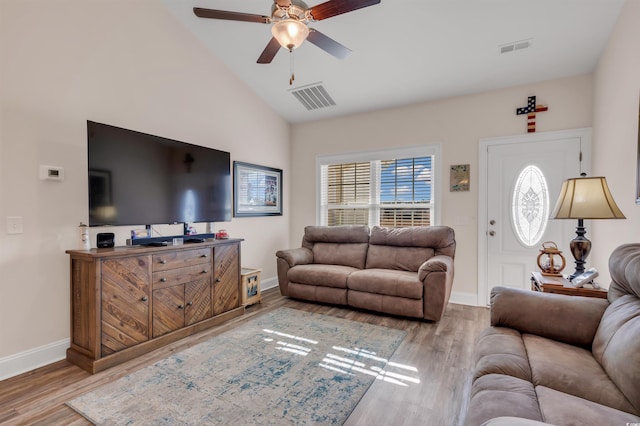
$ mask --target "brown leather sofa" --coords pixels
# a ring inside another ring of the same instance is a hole
[[[552,424],[557,426],[570,425],[621,425],[640,424],[640,244],[627,244],[617,248],[610,257],[609,267],[612,280],[608,294],[609,300],[542,293],[499,287],[493,289],[491,297],[491,326],[481,333],[476,344],[476,360],[469,406],[465,422],[467,426],[488,425],[519,425]]]
[[[306,226],[301,248],[283,250],[276,252],[279,286],[282,294],[297,299],[343,305],[391,314],[437,321],[442,317],[449,299],[453,280],[455,245],[454,229],[444,226],[397,228],[354,226]]]

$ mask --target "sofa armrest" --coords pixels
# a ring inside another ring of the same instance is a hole
[[[289,269],[297,265],[313,263],[313,254],[311,250],[306,248],[293,248],[295,249],[280,250],[276,252],[277,262],[277,268],[278,282],[281,294],[284,296],[288,296],[288,273]]]
[[[491,325],[513,328],[523,333],[533,334],[574,345],[585,347],[590,347],[602,316],[609,304],[605,299],[594,298],[537,292],[527,290],[502,287],[493,287],[491,294],[490,302],[491,308]]]
[[[423,307],[423,317],[428,320],[437,321],[441,319],[449,300],[453,283],[454,269],[454,261],[452,257],[445,255],[437,255],[432,257],[423,263],[418,270],[418,279],[424,284]]]
[[[313,262],[313,255],[312,251],[306,248],[293,248],[295,249],[280,250],[275,253],[277,258],[285,260],[290,267],[300,264],[308,264]]]

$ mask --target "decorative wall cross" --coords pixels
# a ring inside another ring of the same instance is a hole
[[[536,105],[536,96],[530,96],[526,107],[517,108],[517,115],[527,114],[527,130],[530,134],[536,131],[536,125],[535,121],[537,112],[543,112],[548,110],[548,106],[544,105]]]

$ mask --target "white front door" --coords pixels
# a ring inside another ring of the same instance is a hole
[[[585,148],[590,148],[590,140],[586,144],[585,135],[569,132],[549,132],[551,133],[485,140],[486,152],[484,159],[486,182],[484,202],[479,203],[484,210],[479,216],[479,232],[484,234],[479,240],[479,251],[485,254],[478,259],[486,264],[479,266],[479,302],[484,305],[488,302],[491,289],[498,285],[519,288],[530,288],[530,273],[538,269],[536,260],[543,242],[554,241],[568,261],[564,273],[573,271],[573,260],[568,246],[575,233],[575,221],[549,219],[564,180],[570,177],[577,177],[585,169],[580,160],[584,155]]]

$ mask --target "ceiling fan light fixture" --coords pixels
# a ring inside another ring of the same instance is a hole
[[[272,27],[272,34],[278,41],[281,46],[291,51],[301,45],[307,37],[309,33],[309,28],[302,22],[298,20],[289,18],[275,23]]]

